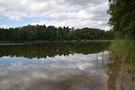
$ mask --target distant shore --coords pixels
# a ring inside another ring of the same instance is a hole
[[[114,40],[63,40],[59,41],[61,40],[57,41],[41,41],[43,40],[39,41],[40,40],[36,41],[0,41],[0,44],[5,43],[38,43],[42,42],[40,43],[45,42],[112,42]]]
[[[98,42],[98,43],[102,42],[100,43],[105,42],[105,43],[108,42],[106,43],[114,41],[112,40],[72,40],[68,41],[64,40],[62,41],[0,41],[0,45],[21,45],[28,44],[41,43],[50,43],[48,42],[53,43],[79,43],[77,42],[82,43],[90,43],[90,42],[94,43]]]

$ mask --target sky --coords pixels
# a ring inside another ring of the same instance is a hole
[[[108,25],[107,24],[109,19],[109,15],[107,13],[108,8],[109,8],[108,4],[108,0],[0,0],[0,27],[6,28],[13,27],[19,27],[24,26],[29,24],[34,25],[38,25],[36,24],[43,25],[45,24],[46,26],[53,25],[57,27],[62,26],[67,26],[77,28],[89,27],[92,28],[98,28],[106,30],[108,30],[110,29]]]

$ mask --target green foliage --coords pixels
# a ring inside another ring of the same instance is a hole
[[[112,45],[111,43],[110,50],[112,51],[112,55],[113,54],[117,57],[118,57],[124,62],[126,62],[130,64],[135,64],[135,54],[134,56],[135,52],[135,40],[117,40],[113,41]]]
[[[113,27],[113,29],[117,34],[118,35],[120,35],[121,38],[126,38],[128,37],[133,39],[135,38],[134,33],[135,35],[135,0],[109,0],[110,4],[109,3],[110,7],[108,11],[108,12],[111,16],[110,20],[109,21],[109,25]],[[116,36],[118,37],[120,37],[118,36]]]
[[[55,41],[72,40],[106,40],[104,39],[108,40],[113,39],[113,32],[111,31],[106,31],[98,29],[90,28],[84,28],[75,30],[74,28],[64,27],[66,26],[62,27],[58,27],[58,28],[54,26],[50,26],[46,27],[45,25],[29,25],[25,26],[17,28],[10,28],[8,29],[0,28],[0,41],[14,41],[18,42],[27,41],[38,41],[36,40],[41,41],[39,40],[46,41]]]
[[[116,61],[120,63],[121,64],[122,63],[126,63],[124,64],[128,66],[126,68],[127,70],[126,71],[133,77],[131,78],[135,78],[135,54],[134,56],[135,52],[135,40],[117,40],[113,41],[113,42],[110,47],[110,49],[112,53],[111,52],[110,56],[115,63]]]
[[[135,66],[134,65],[130,66],[132,65],[128,66],[127,71],[127,72],[131,74],[133,81],[135,78]]]
[[[134,77],[135,77],[135,54],[134,56],[135,52],[135,39],[134,41],[135,37],[135,0],[109,0],[109,7],[110,5],[108,12],[111,16],[109,21],[109,25],[112,26],[112,30],[114,31],[116,40],[111,44],[110,49],[112,53],[111,52],[110,56],[115,64],[115,62],[118,62],[119,64],[118,66],[122,66],[120,64],[122,63],[126,63],[127,67],[125,65],[124,68],[127,68],[128,66],[128,72],[130,72],[131,76]]]

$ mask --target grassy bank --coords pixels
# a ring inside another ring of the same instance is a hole
[[[135,63],[135,40],[117,40],[113,41],[113,42],[110,47],[111,53],[112,51],[111,57],[113,58],[117,57],[119,61],[120,60],[123,64],[124,62],[127,66],[128,64],[128,72],[130,72],[132,76],[134,76],[135,78],[135,65],[134,67]]]
[[[111,68],[112,72],[111,74],[113,74],[111,78],[109,78],[115,80],[114,83],[110,84],[113,86],[113,84],[115,88],[115,85],[117,89],[115,90],[129,90],[128,88],[132,88],[130,90],[134,90],[135,88],[134,83],[135,85],[135,40],[117,40],[113,41],[109,49],[110,49],[111,53],[110,56],[110,60],[112,60],[113,61],[112,66],[110,63],[109,68],[110,70]],[[108,90],[112,90],[114,89],[110,89]]]

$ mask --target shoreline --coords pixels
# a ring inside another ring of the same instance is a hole
[[[130,67],[126,64],[122,63],[121,65],[121,69],[119,73],[118,77],[116,81],[116,86],[117,90],[135,90],[135,79],[133,79],[133,78],[129,72],[127,72],[127,68],[128,68]]]
[[[114,40],[70,40],[68,41],[64,40],[62,41],[18,41],[20,42],[14,41],[0,41],[0,45],[17,45],[28,44],[41,43],[51,43],[49,42],[53,43],[51,42],[56,43],[69,43],[67,42],[72,43],[76,43],[77,42],[82,43],[93,42],[97,43],[95,42],[111,42]]]

